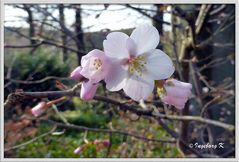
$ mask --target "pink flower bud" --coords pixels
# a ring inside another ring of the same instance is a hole
[[[82,68],[83,67],[79,66],[73,70],[70,75],[70,78],[74,80],[80,80],[84,77],[81,75]]]
[[[179,109],[183,109],[188,99],[191,95],[192,84],[183,82],[173,79],[169,79],[165,81],[164,87],[166,91],[166,95],[165,95],[161,97],[162,101],[166,104],[172,105]]]
[[[40,116],[45,110],[46,108],[46,104],[47,106],[46,102],[41,102],[39,103],[34,107],[31,109],[32,114],[36,117]]]
[[[94,139],[93,144],[97,145],[101,143],[101,140],[95,140]]]
[[[102,142],[105,147],[106,145],[106,147],[110,145],[110,141],[108,140],[103,140]]]
[[[78,147],[74,150],[74,154],[79,154],[84,150],[85,146],[86,145],[82,145]]]
[[[81,99],[87,101],[93,99],[94,96],[96,92],[98,84],[97,86],[97,84],[93,84],[89,81],[85,82],[83,82],[81,88],[81,93],[80,95]]]
[[[102,145],[106,147],[110,145],[110,141],[108,139],[104,140],[99,140],[97,139],[93,141],[93,144],[98,145],[102,144]]]

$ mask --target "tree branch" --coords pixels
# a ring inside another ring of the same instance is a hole
[[[83,131],[99,132],[108,133],[120,134],[129,136],[146,141],[161,142],[169,143],[173,143],[177,142],[173,139],[160,139],[146,138],[146,137],[131,133],[125,132],[126,131],[117,130],[103,129],[95,128],[91,128],[83,126],[76,125],[72,124],[66,124],[58,122],[56,122],[52,120],[45,119],[41,119],[39,120],[45,121],[56,126],[61,128],[72,129]]]
[[[152,110],[144,110],[140,109],[135,106],[131,106],[109,98],[101,96],[95,96],[94,99],[100,101],[101,101],[119,106],[121,110],[128,111],[132,112],[138,115],[148,116],[156,118],[160,118],[165,119],[183,121],[195,121],[203,124],[207,124],[212,125],[223,128],[229,131],[234,131],[235,127],[232,125],[223,123],[215,120],[207,119],[203,118],[199,116],[183,116],[167,115],[159,113],[157,113]],[[49,98],[47,97],[53,98],[57,98],[65,96],[71,96],[69,97],[76,96],[80,96],[79,92],[77,90],[79,89],[80,85],[81,84],[77,84],[76,86],[71,89],[64,91],[56,91],[36,92],[17,92],[9,94],[5,103],[4,104],[5,109],[6,109],[10,107],[17,102],[27,99],[32,98]]]

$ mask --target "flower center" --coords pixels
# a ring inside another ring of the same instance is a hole
[[[102,65],[102,61],[98,58],[94,59],[94,61],[93,63],[95,70],[99,70],[100,69]]]
[[[141,55],[140,56],[132,58],[131,57],[128,61],[129,66],[129,70],[128,68],[130,74],[137,74],[141,76],[142,76],[142,73],[145,69],[145,64],[147,63],[146,60],[145,56]]]

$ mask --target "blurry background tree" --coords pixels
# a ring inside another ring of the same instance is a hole
[[[172,107],[163,105],[155,93],[153,97],[142,103],[130,102],[123,92],[115,93],[108,92],[102,85],[98,91],[99,96],[90,102],[83,102],[77,97],[73,97],[49,110],[42,118],[32,118],[29,111],[38,101],[55,99],[51,96],[20,100],[16,99],[13,101],[21,101],[5,105],[5,157],[191,157],[235,157],[235,134],[233,125],[235,124],[235,5],[231,4],[176,5],[172,4],[142,5],[110,5],[50,4],[46,5],[28,4],[6,5],[4,30],[5,34],[4,73],[4,96],[7,104],[9,94],[25,91],[36,92],[55,90],[63,90],[62,87],[72,87],[76,82],[67,79],[71,71],[80,64],[81,57],[94,48],[102,49],[102,42],[111,30],[119,30],[130,34],[133,28],[143,23],[153,23],[162,37],[158,48],[162,49],[173,59],[176,69],[174,77],[193,84],[193,96],[181,113]],[[210,149],[189,148],[189,143],[210,144],[215,144],[224,143],[224,148]],[[97,139],[109,139],[111,144],[105,148],[98,149],[97,145],[92,143],[86,143]],[[73,150],[81,144],[87,146],[80,155],[73,154]],[[158,111],[158,116],[152,113],[152,108]],[[11,16],[9,11],[14,11],[16,17]],[[75,124],[72,128],[68,123]],[[208,124],[207,119],[211,119]]]

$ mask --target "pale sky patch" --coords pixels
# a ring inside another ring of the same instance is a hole
[[[150,18],[146,17],[139,13],[122,5],[111,5],[104,11],[104,5],[80,5],[83,10],[82,17],[82,26],[84,31],[87,32],[99,31],[103,29],[117,30],[130,28],[134,28],[141,24],[146,24],[144,23],[153,24]],[[8,5],[5,5],[5,26],[20,27],[28,27],[28,25],[24,19],[28,16],[26,12],[22,9],[14,8]],[[67,27],[71,27],[75,20],[75,13],[73,9],[65,9],[65,18]],[[135,5],[136,7],[140,7],[146,9],[155,9],[153,5]],[[170,22],[171,17],[169,13],[164,15],[164,20]],[[52,13],[54,17],[58,17],[58,10],[56,10]],[[149,12],[149,14],[153,15],[155,13]],[[169,30],[168,26],[164,29]],[[99,16],[96,18],[97,14]]]

